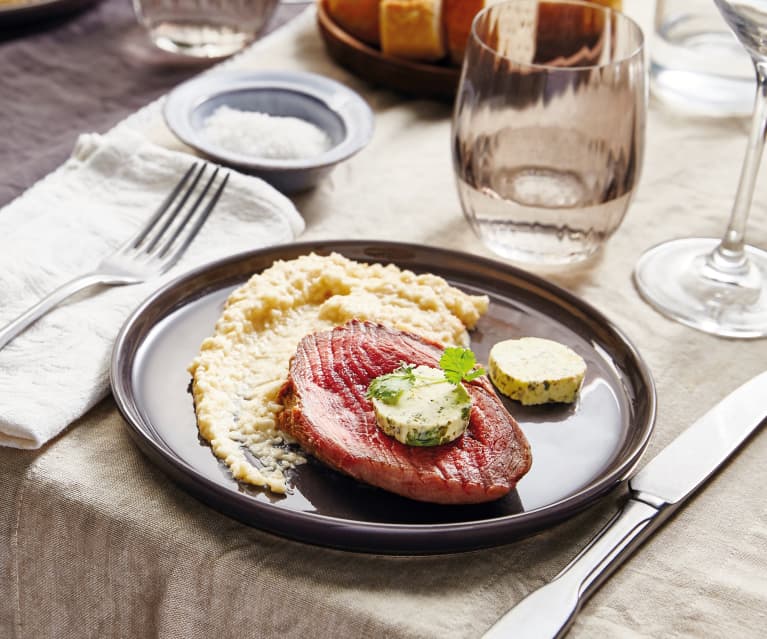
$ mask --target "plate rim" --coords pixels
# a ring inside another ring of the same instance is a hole
[[[102,0],[24,0],[0,6],[0,28],[6,28],[39,18],[46,20],[71,12],[85,9],[91,5]]]
[[[181,484],[187,492],[214,508],[260,530],[305,543],[351,551],[390,554],[436,554],[466,551],[507,543],[550,525],[567,519],[593,505],[596,501],[622,484],[634,473],[654,431],[657,411],[657,392],[651,371],[631,340],[619,327],[591,304],[541,277],[512,265],[469,253],[434,246],[381,240],[337,240],[329,239],[280,244],[243,252],[209,262],[180,275],[151,293],[131,314],[121,328],[113,348],[110,364],[110,384],[114,399],[134,441],[160,468]],[[639,428],[639,440],[616,468],[591,480],[587,486],[558,501],[525,512],[488,519],[430,524],[370,522],[277,507],[224,487],[203,475],[152,435],[151,423],[147,429],[131,387],[120,374],[128,363],[128,372],[132,371],[136,353],[154,326],[180,308],[222,287],[217,286],[206,293],[204,285],[196,287],[192,296],[187,294],[183,303],[164,308],[162,317],[154,321],[140,339],[132,355],[128,351],[128,341],[134,331],[139,331],[145,314],[159,300],[210,272],[261,258],[274,260],[286,258],[284,253],[303,254],[313,251],[342,251],[374,247],[378,251],[428,251],[434,255],[451,256],[479,263],[489,269],[506,271],[513,276],[549,293],[586,313],[592,322],[604,329],[626,349],[647,391],[645,417]],[[275,513],[278,519],[296,520],[318,534],[320,539],[303,533],[295,534],[272,524]],[[451,538],[468,527],[485,533],[481,542],[467,545]],[[429,535],[448,535],[445,543],[432,552],[420,538]],[[508,526],[510,519],[518,524],[506,543],[488,539]],[[351,543],[347,540],[334,543],[327,531],[338,529],[360,537]],[[257,524],[243,517],[240,506],[264,516],[265,521]],[[399,537],[417,534],[420,543],[412,544]],[[374,530],[377,544],[361,537],[370,536]]]

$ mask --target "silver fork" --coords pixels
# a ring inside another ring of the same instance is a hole
[[[101,261],[94,271],[82,275],[62,285],[0,330],[0,349],[58,304],[80,291],[95,285],[126,285],[140,283],[165,272],[178,261],[206,221],[223,192],[229,177],[227,172],[205,205],[201,207],[220,169],[215,169],[190,206],[186,206],[208,166],[196,163],[191,166],[145,225],[113,253]],[[190,179],[191,183],[183,190]]]

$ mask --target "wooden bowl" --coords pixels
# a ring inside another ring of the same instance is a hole
[[[431,98],[453,102],[457,90],[461,68],[444,65],[421,63],[384,55],[380,50],[362,42],[346,32],[331,19],[326,8],[326,0],[320,0],[317,4],[318,26],[329,55],[339,64],[365,80],[378,85],[417,97]]]

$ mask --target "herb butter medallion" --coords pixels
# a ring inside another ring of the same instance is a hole
[[[440,359],[440,369],[403,363],[392,372],[373,379],[369,386],[367,394],[373,405],[378,426],[388,435],[407,445],[416,446],[434,446],[447,443],[456,439],[464,433],[468,425],[471,412],[471,397],[461,382],[472,380],[485,373],[483,369],[475,368],[476,360],[471,350],[460,348],[447,348]]]
[[[533,337],[505,340],[494,345],[489,354],[489,376],[500,392],[526,405],[534,405],[548,403],[571,403],[576,400],[586,372],[586,364],[582,357],[566,346],[556,341]]]

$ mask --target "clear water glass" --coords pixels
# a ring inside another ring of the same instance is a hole
[[[654,96],[671,107],[697,115],[729,117],[734,116],[747,116],[751,114],[755,84],[753,68],[750,58],[728,27],[711,0],[657,0],[650,66],[651,89]]]
[[[758,338],[767,336],[767,250],[746,244],[746,228],[764,146],[767,126],[767,0],[713,0],[729,27],[752,59],[756,80],[756,88],[751,129],[740,179],[728,225],[721,239],[692,237],[669,241],[652,248],[643,254],[635,267],[634,280],[643,298],[668,317],[708,333],[731,338]]]
[[[454,171],[463,211],[476,235],[496,254],[522,264],[555,265],[582,261],[597,252],[621,224],[639,179],[643,158],[647,98],[642,31],[629,17],[601,5],[565,0],[510,0],[486,7],[474,21],[461,76],[452,125]]]
[[[253,41],[279,4],[279,0],[133,0],[134,9],[138,20],[147,30],[151,39],[159,48],[174,53],[203,58],[217,58],[230,55],[240,50]]]

